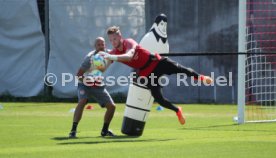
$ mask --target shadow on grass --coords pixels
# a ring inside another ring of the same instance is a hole
[[[69,145],[86,144],[97,144],[110,143],[114,143],[121,142],[119,143],[128,142],[159,142],[168,141],[177,140],[175,139],[135,139],[139,137],[130,136],[120,135],[121,136],[111,137],[100,137],[102,136],[94,137],[82,137],[74,139],[62,139],[65,140],[72,140],[73,142],[66,142],[56,143],[59,145]],[[73,141],[73,140],[83,139],[84,138],[102,138],[102,140],[88,141],[84,141],[80,142]],[[55,140],[57,140],[56,138]],[[60,138],[59,140],[61,140]]]
[[[214,128],[227,127],[235,127],[236,126],[237,128],[238,124],[230,124],[224,125],[226,124],[222,125],[214,125],[204,126],[198,127],[184,128],[182,129],[189,130],[198,130],[207,129],[205,130]]]
[[[75,138],[63,137],[54,137],[50,139],[59,141],[68,140],[72,140],[77,139],[75,140],[79,139],[83,139],[94,138],[96,137],[79,137]]]
[[[218,130],[222,131],[220,130],[229,131],[234,131],[238,130],[236,128],[234,129],[222,129],[225,127],[238,127],[238,124],[229,124],[225,125],[225,124],[223,125],[211,125],[207,126],[191,127],[187,127],[179,129],[180,130],[207,130],[209,131]]]
[[[242,125],[238,125],[240,124],[232,123],[234,124],[215,125],[203,126],[199,127],[183,128],[179,129],[182,130],[205,130],[212,131],[216,130],[223,131],[251,131],[268,132],[272,132],[272,130],[271,129],[267,130],[257,129],[244,129],[244,126]],[[233,127],[232,129],[230,128],[224,129],[224,127]],[[248,124],[243,124],[246,125]],[[242,128],[239,128],[240,127]]]
[[[58,141],[69,140],[74,140],[83,139],[96,138],[111,139],[115,139],[113,140],[120,139],[135,138],[140,138],[137,136],[133,136],[119,135],[120,136],[112,137],[103,137],[99,136],[91,137],[78,137],[74,138],[64,137],[54,137],[50,139]]]
[[[98,136],[105,139],[123,139],[134,138],[138,138],[141,136],[135,136],[121,135],[117,135],[119,136],[111,137],[104,137]]]

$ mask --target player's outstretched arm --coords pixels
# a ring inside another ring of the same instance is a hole
[[[113,61],[126,62],[130,61],[133,57],[135,52],[135,49],[133,48],[131,49],[130,49],[124,54],[119,55],[115,55],[103,52],[99,52],[99,54],[103,56],[105,59]]]
[[[101,52],[100,51],[100,55],[104,56],[104,58],[109,60],[123,62],[127,62],[131,61],[135,53],[135,50],[138,44],[134,40],[130,39],[127,39],[125,40],[126,44],[126,52],[123,54],[117,55]]]

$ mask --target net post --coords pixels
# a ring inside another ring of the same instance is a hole
[[[246,59],[245,55],[239,55],[238,58],[238,124],[243,124],[245,120],[244,118],[245,112],[245,57]],[[246,52],[246,1],[248,0],[239,0],[239,30],[238,47],[238,51],[241,52]]]
[[[49,0],[45,0],[44,3],[44,16],[45,16],[44,18],[45,22],[44,20],[45,28],[45,75],[47,74],[48,70],[48,65],[50,53],[50,35],[49,30],[50,32],[49,27],[49,2],[50,4]],[[52,87],[50,86],[46,86],[48,85],[44,84],[44,94],[48,97],[50,97],[52,92]]]

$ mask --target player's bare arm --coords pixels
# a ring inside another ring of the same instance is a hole
[[[114,55],[103,52],[100,52],[100,55],[104,56],[105,59],[112,61],[126,62],[131,61],[132,57],[133,58],[135,51],[135,49],[133,48],[128,50],[127,51],[125,54],[118,55]]]
[[[79,69],[76,75],[77,75],[77,76],[80,81],[83,81],[83,76],[85,72],[86,71],[81,68],[79,68]]]
[[[131,61],[133,57],[135,52],[135,48],[130,48],[132,49],[127,50],[125,54],[119,55],[117,55],[118,60],[116,61],[122,62],[126,62]]]

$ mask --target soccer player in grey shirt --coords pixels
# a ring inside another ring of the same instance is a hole
[[[78,124],[80,121],[82,117],[83,111],[85,106],[88,102],[89,97],[93,98],[99,103],[102,108],[106,108],[106,112],[104,116],[104,122],[103,127],[101,132],[101,136],[115,136],[109,128],[109,125],[113,117],[115,110],[115,105],[110,95],[106,89],[104,84],[99,84],[99,83],[91,85],[92,84],[86,84],[84,81],[84,77],[90,72],[94,70],[93,65],[92,63],[91,65],[91,57],[101,51],[105,51],[107,52],[105,45],[105,41],[103,37],[98,37],[95,41],[95,50],[88,53],[80,67],[78,71],[77,75],[79,79],[78,88],[78,103],[74,113],[72,128],[70,133],[69,134],[69,138],[76,138],[77,128]],[[100,71],[104,72],[106,68],[110,65],[110,61],[103,70]]]

